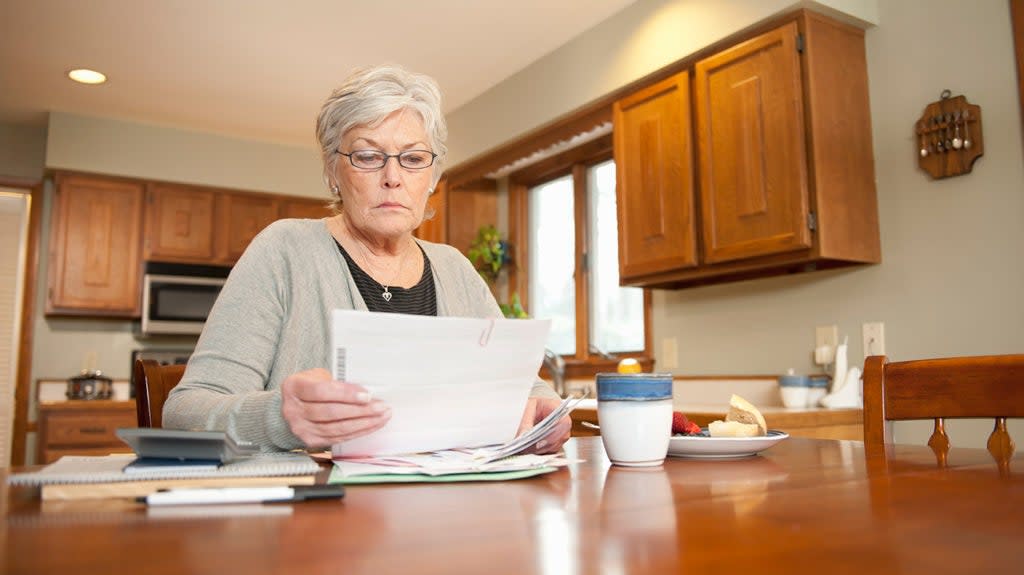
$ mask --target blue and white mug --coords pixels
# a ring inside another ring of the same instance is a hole
[[[672,398],[672,375],[667,373],[641,374],[599,373],[596,377],[598,412],[602,440],[607,454],[613,464],[631,467],[649,467],[662,465],[667,454],[671,433],[673,405]]]

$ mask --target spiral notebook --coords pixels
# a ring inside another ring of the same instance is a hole
[[[41,499],[77,499],[140,496],[171,487],[205,487],[247,485],[306,485],[314,483],[320,466],[305,453],[265,453],[222,465],[214,469],[169,469],[140,475],[126,474],[123,469],[137,458],[132,454],[117,454],[105,456],[66,456],[38,471],[14,474],[8,477],[8,484],[15,485],[41,486]]]

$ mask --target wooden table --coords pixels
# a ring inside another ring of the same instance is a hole
[[[164,515],[125,501],[39,502],[35,489],[4,487],[3,559],[6,573],[217,573],[287,573],[512,574],[633,573],[709,575],[713,573],[1020,573],[1024,568],[1024,458],[1019,455],[1000,470],[985,450],[951,450],[947,468],[939,468],[929,448],[910,446],[868,454],[860,442],[791,438],[756,457],[724,461],[669,459],[662,468],[639,470],[611,467],[598,438],[573,438],[566,454],[586,460],[567,469],[531,479],[498,483],[351,486],[344,500],[285,505],[209,507],[199,511],[163,508]]]

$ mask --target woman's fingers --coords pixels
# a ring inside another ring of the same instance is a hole
[[[337,402],[359,404],[365,404],[371,400],[371,396],[367,390],[360,385],[332,380],[329,373],[322,369],[317,369],[295,374],[286,379],[282,386],[282,391],[290,394],[296,399],[305,402]]]
[[[372,400],[367,404],[357,404],[334,402],[302,402],[301,407],[303,418],[314,423],[329,423],[347,419],[371,416],[383,413],[389,409],[388,405],[379,400]]]
[[[309,421],[298,422],[292,429],[293,433],[309,447],[316,448],[328,448],[337,443],[365,435],[383,427],[390,419],[392,413],[388,409],[386,412],[365,417],[352,418],[328,423],[313,423]]]
[[[327,370],[315,369],[293,374],[282,383],[282,414],[293,434],[309,447],[326,447],[338,442],[367,434],[385,425],[391,416],[390,407],[381,401],[372,399],[366,389],[358,385],[332,380]]]
[[[517,436],[523,434],[558,408],[561,402],[553,398],[539,398],[531,397],[528,401],[521,420]],[[560,450],[562,446],[570,437],[572,424],[571,417],[567,415],[559,420],[548,434],[527,451],[540,454],[547,453],[554,453]]]
[[[539,454],[555,453],[560,450],[563,444],[570,438],[572,425],[571,417],[565,416],[558,421],[553,429],[540,441],[536,445],[535,452]]]
[[[531,428],[542,418],[538,419],[536,416],[537,410],[537,402],[536,398],[530,398],[528,401],[523,413],[516,435],[517,437],[528,431]]]

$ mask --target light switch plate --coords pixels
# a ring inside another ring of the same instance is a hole
[[[863,352],[865,357],[876,355],[885,355],[884,322],[867,322],[862,325]]]

